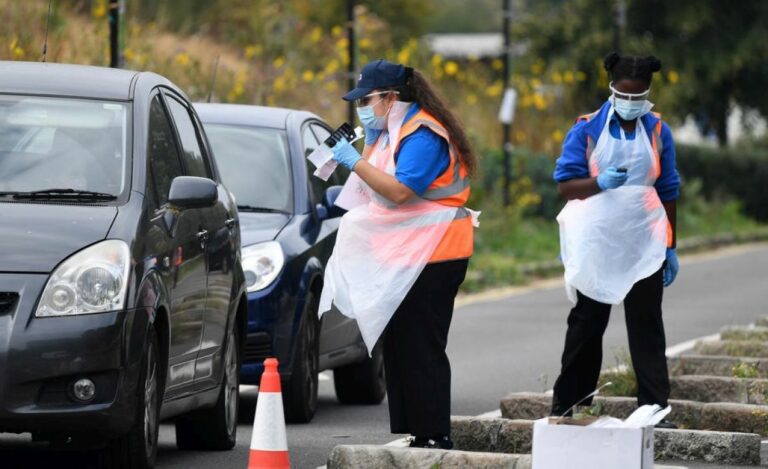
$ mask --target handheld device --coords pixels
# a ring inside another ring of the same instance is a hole
[[[330,148],[334,147],[342,138],[345,138],[348,142],[352,142],[356,139],[357,135],[354,128],[350,124],[345,122],[336,129],[331,134],[324,142],[327,147]]]

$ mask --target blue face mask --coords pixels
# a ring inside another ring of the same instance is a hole
[[[385,128],[387,123],[386,116],[376,116],[373,107],[369,105],[355,108],[359,119],[365,128],[372,129],[381,130]]]
[[[634,120],[648,112],[652,106],[647,100],[639,100],[633,101],[616,98],[614,96],[614,101],[613,105],[616,112],[623,120],[628,121]]]

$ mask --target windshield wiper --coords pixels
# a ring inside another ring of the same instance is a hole
[[[15,199],[33,200],[42,199],[67,199],[90,200],[114,200],[118,197],[112,194],[99,192],[67,188],[55,188],[26,192],[6,192],[0,193],[0,195],[10,195]]]
[[[272,208],[264,207],[259,207],[247,205],[237,205],[237,209],[241,211],[249,212],[268,213],[289,213],[286,211]]]

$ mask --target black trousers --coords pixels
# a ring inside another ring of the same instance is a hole
[[[624,299],[625,315],[630,353],[638,384],[638,405],[652,404],[667,405],[670,389],[665,353],[665,337],[661,307],[663,292],[662,269],[654,274],[636,283]],[[602,361],[602,337],[608,323],[611,305],[598,302],[579,293],[577,303],[570,313],[561,365],[561,373],[554,385],[552,415],[560,415],[577,402],[596,388]],[[590,399],[581,405],[592,404]]]
[[[453,311],[455,297],[466,273],[468,259],[429,264],[424,269],[391,319],[385,331],[383,349],[390,418],[391,433],[408,433],[421,437],[446,436],[450,435],[450,407],[451,373],[450,365],[446,352],[447,338]]]

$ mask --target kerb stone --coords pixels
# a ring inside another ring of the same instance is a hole
[[[478,453],[452,450],[452,451],[365,445],[341,445],[335,447],[330,454],[327,464],[327,469],[357,469],[361,468],[372,469],[431,469],[436,467],[442,469],[463,469],[469,467],[474,467],[490,469],[531,469],[531,455],[523,455],[492,453]]]

